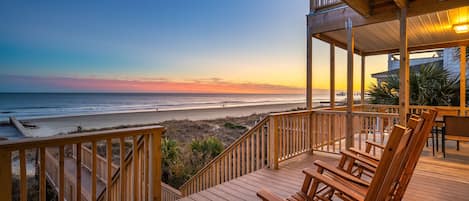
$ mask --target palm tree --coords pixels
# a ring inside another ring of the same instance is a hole
[[[443,68],[441,62],[436,63],[422,65],[418,71],[410,71],[410,105],[428,105],[435,106],[439,105],[444,106],[459,105],[459,76],[452,76],[449,71]],[[373,104],[386,104],[397,105],[399,100],[399,77],[395,74],[390,74],[386,80],[380,83],[372,85],[369,90],[370,98],[370,102]]]

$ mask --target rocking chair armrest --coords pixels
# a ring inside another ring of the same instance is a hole
[[[385,145],[379,144],[375,142],[368,140],[366,140],[367,147],[368,145],[370,146],[379,147],[377,148],[385,149]]]
[[[262,189],[255,194],[264,201],[284,201],[283,199],[269,191],[265,189]]]
[[[350,151],[354,153],[358,154],[371,160],[373,160],[377,162],[381,161],[379,160],[381,159],[373,155],[371,155],[371,154],[360,150],[352,147],[353,148],[349,148],[349,152]]]
[[[322,161],[318,160],[317,160],[313,162],[316,166],[321,167],[328,171],[329,172],[341,177],[347,180],[363,186],[369,187],[370,183],[359,178],[355,176],[354,176],[347,172],[341,169]],[[304,171],[308,171],[310,170],[306,170]]]
[[[365,164],[370,166],[374,168],[377,168],[378,164],[379,161],[371,160],[367,158],[363,157],[360,157],[353,153],[349,151],[345,150],[341,151],[341,154],[346,157],[349,157]]]
[[[306,174],[307,174],[320,182],[349,196],[356,200],[364,200],[365,196],[358,192],[357,192],[342,182],[336,181],[332,179],[331,178],[311,169],[306,169],[302,171]]]

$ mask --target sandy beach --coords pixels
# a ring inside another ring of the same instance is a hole
[[[132,125],[156,123],[168,120],[203,120],[219,118],[247,116],[256,113],[264,113],[285,111],[298,108],[299,107],[304,107],[304,103],[292,103],[288,104],[257,105],[253,106],[230,107],[220,108],[199,109],[181,110],[162,111],[146,112],[120,113],[108,114],[89,115],[58,117],[22,120],[28,124],[37,126],[37,128],[31,129],[31,134],[35,137],[40,137],[61,134],[76,131],[78,126],[85,130],[92,129],[96,129],[113,127],[125,125]]]

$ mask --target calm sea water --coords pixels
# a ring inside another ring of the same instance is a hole
[[[120,112],[145,111],[205,108],[229,107],[255,105],[286,103],[297,103],[304,102],[304,95],[278,94],[179,94],[157,93],[0,93],[0,120],[7,120],[9,116],[14,116],[20,119],[27,118],[87,114],[94,114]],[[328,100],[328,93],[318,93],[314,95],[316,102]]]

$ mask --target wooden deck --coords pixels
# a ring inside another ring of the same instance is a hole
[[[403,200],[417,201],[424,200],[428,201],[455,200],[469,200],[469,144],[461,144],[461,151],[456,152],[453,143],[450,141],[447,150],[447,158],[443,159],[440,152],[433,158],[430,148],[425,148],[423,153],[405,196]],[[304,177],[301,171],[303,168],[312,167],[313,160],[322,160],[336,165],[338,161],[338,155],[319,152],[313,154],[307,153],[281,163],[280,164],[279,170],[262,169],[198,193],[189,196],[180,200],[186,201],[197,200],[197,201],[218,200],[259,200],[256,196],[256,191],[262,188],[265,188],[275,192],[282,197],[286,197],[298,191],[302,182]]]

